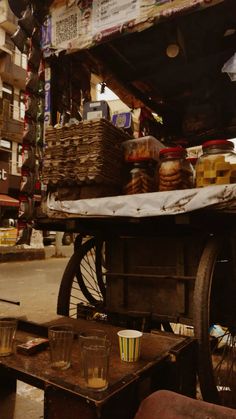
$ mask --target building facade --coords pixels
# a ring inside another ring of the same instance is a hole
[[[22,151],[22,138],[24,123],[24,92],[26,76],[27,63],[27,59],[26,55],[20,52],[11,39],[11,35],[16,31],[16,18],[10,9],[7,0],[0,0],[0,226],[6,226],[9,219],[13,219],[17,218],[18,210],[18,199],[21,175]]]

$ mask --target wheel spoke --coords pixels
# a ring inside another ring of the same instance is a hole
[[[102,254],[101,253],[102,246],[97,244],[95,239],[89,239],[79,247],[75,251],[70,260],[67,266],[62,279],[58,299],[58,314],[67,315],[73,317],[77,317],[79,306],[93,310],[98,305],[100,310],[104,303],[104,295],[106,283],[106,276],[101,261]],[[102,290],[100,287],[102,284]]]
[[[233,407],[235,405],[236,383],[236,344],[235,337],[230,334],[229,330],[227,330],[224,335],[220,337],[213,353],[212,353],[214,373],[215,378],[218,391],[220,395],[221,403],[228,405]]]
[[[200,260],[195,286],[194,297],[194,322],[195,334],[199,342],[199,378],[202,395],[205,400],[214,403],[218,403],[235,408],[236,406],[236,351],[235,330],[236,318],[232,301],[235,294],[235,280],[232,259],[230,241],[222,238],[217,239],[212,237],[207,244]]]
[[[98,289],[96,282],[95,284],[94,281],[94,277],[91,277],[91,280],[88,279],[88,275],[85,274],[89,271],[88,270],[84,268],[84,265],[81,265],[81,274],[83,278],[83,280],[86,285],[88,289],[93,290],[99,292]]]

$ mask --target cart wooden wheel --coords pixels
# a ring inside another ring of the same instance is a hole
[[[105,304],[105,276],[103,272],[102,259],[103,242],[92,237],[80,246],[75,246],[75,251],[68,263],[65,270],[61,281],[58,298],[57,309],[58,314],[77,318],[78,307],[88,306],[102,310]]]
[[[200,260],[199,266],[196,279],[194,295],[194,326],[195,334],[198,340],[199,365],[198,366],[200,387],[203,399],[210,402],[227,405],[232,407],[236,407],[236,311],[235,298],[236,294],[235,265],[233,247],[233,240],[229,238],[225,239],[212,236],[206,245]]]

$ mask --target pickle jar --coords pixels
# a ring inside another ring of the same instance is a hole
[[[135,194],[153,192],[157,190],[156,171],[156,163],[152,161],[141,161],[137,162],[126,164],[124,178],[123,193],[127,195],[131,194]]]
[[[198,159],[196,166],[196,187],[203,187],[211,185],[219,185],[232,183],[236,183],[236,155],[234,151],[234,142],[227,140],[211,140],[202,144],[203,153]]]
[[[193,168],[190,161],[186,159],[187,155],[186,151],[182,146],[173,147],[165,148],[161,149],[159,155],[160,162],[159,171],[159,191],[168,191],[184,189],[192,188],[194,185],[194,173]]]

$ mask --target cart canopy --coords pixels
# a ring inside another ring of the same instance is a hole
[[[177,139],[184,138],[185,146],[199,145],[205,140],[219,138],[233,138],[236,133],[236,93],[235,89],[236,59],[234,59],[236,40],[236,0],[53,0],[30,0],[17,2],[12,0],[8,3],[19,18],[26,5],[32,6],[34,16],[41,25],[41,45],[45,56],[57,70],[66,67],[65,57],[73,55],[74,73],[79,73],[79,77],[87,80],[86,70],[94,73],[124,101],[131,109],[145,107],[159,115],[163,122],[163,137],[170,143]],[[83,100],[89,100],[89,95],[84,95]],[[226,63],[230,63],[228,72]]]
[[[57,56],[73,53],[78,61],[82,62],[116,93],[131,109],[144,106],[162,117],[164,127],[169,127],[162,135],[170,141],[175,138],[184,138],[187,146],[202,144],[204,139],[231,138],[236,135],[236,96],[235,85],[226,72],[222,72],[223,65],[235,54],[236,36],[236,2],[232,0],[155,0],[113,1],[109,0],[71,1],[56,0],[50,5],[48,18],[42,32],[42,45],[46,57]]]

